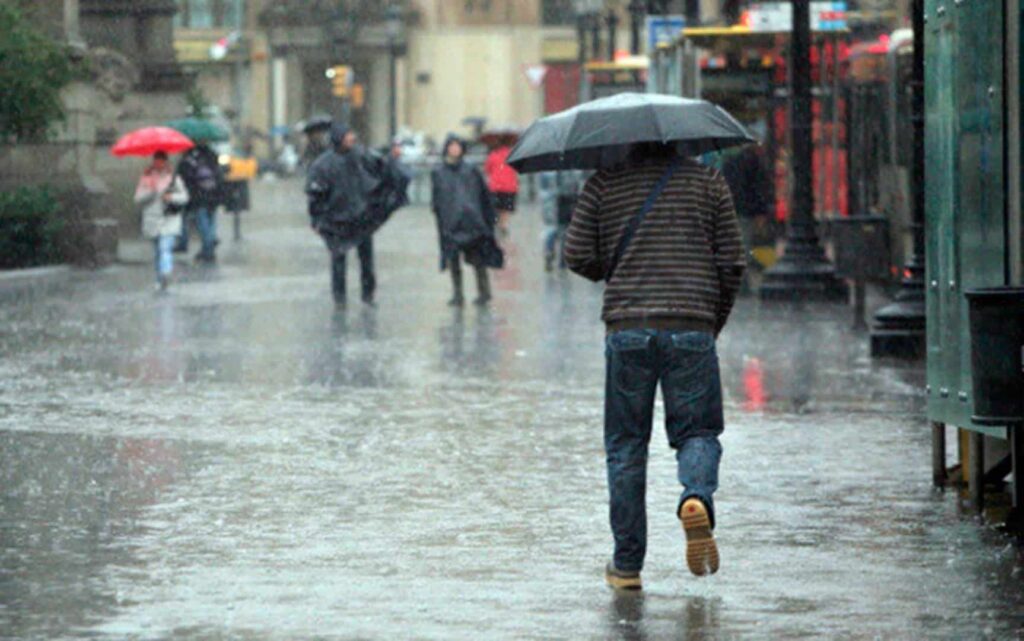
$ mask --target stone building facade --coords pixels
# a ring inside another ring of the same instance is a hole
[[[63,92],[67,119],[51,139],[37,143],[0,146],[0,189],[21,185],[52,184],[64,195],[64,207],[75,210],[74,219],[81,222],[82,263],[108,260],[110,238],[94,240],[93,235],[137,234],[138,224],[130,196],[145,161],[113,158],[108,149],[120,135],[137,127],[156,123],[185,114],[184,94],[191,79],[176,64],[172,42],[172,20],[176,8],[173,0],[35,0],[24,5],[30,18],[57,40],[69,44],[77,56],[88,59],[90,76],[71,83]]]

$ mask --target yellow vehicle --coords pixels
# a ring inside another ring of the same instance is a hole
[[[226,144],[217,149],[219,162],[224,178],[224,183],[222,199],[226,211],[234,215],[234,240],[241,240],[240,219],[242,212],[250,210],[249,181],[258,175],[259,163],[255,157],[242,155],[237,153]]]

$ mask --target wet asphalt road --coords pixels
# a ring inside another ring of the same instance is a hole
[[[449,281],[437,272],[435,230],[425,209],[403,210],[377,237],[379,308],[335,311],[329,299],[326,253],[305,224],[297,183],[258,184],[259,209],[247,220],[243,244],[225,240],[218,268],[185,268],[171,296],[154,296],[147,265],[80,273],[32,288],[0,288],[0,639],[940,639],[1020,638],[1024,625],[1020,554],[1002,535],[959,514],[955,495],[932,492],[919,369],[870,362],[866,340],[849,332],[846,309],[782,311],[743,301],[719,344],[728,401],[719,507],[720,574],[700,581],[685,572],[672,453],[656,428],[649,473],[650,547],[642,596],[617,596],[603,587],[601,571],[610,552],[601,439],[603,364],[600,289],[573,276],[542,273],[537,212],[525,209],[514,221],[508,268],[495,277],[496,301],[489,310],[447,308]]]

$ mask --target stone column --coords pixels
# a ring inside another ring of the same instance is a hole
[[[84,48],[85,45],[80,33],[79,18],[79,0],[37,0],[32,5],[31,11],[36,23],[46,31],[55,40],[66,42],[77,48]]]

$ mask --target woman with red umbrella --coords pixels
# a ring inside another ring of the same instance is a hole
[[[151,127],[133,132],[122,138],[111,151],[116,156],[152,156],[152,162],[142,175],[135,191],[134,202],[141,207],[143,236],[153,241],[158,289],[163,292],[168,288],[173,268],[173,247],[182,229],[182,211],[189,200],[189,195],[182,180],[173,170],[168,160],[168,154],[191,149],[195,145],[186,137],[173,130],[161,127]]]
[[[142,231],[144,236],[153,241],[155,250],[155,264],[159,291],[166,291],[173,269],[173,248],[182,231],[182,211],[190,198],[180,176],[174,173],[169,162],[167,153],[160,151],[154,154],[152,163],[141,176],[135,192],[134,202],[142,208]]]

